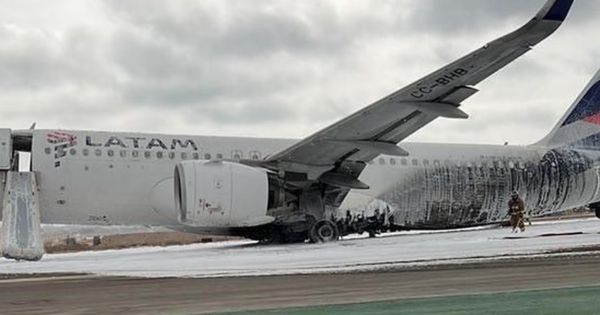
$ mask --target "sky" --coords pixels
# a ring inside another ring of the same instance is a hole
[[[527,22],[543,4],[544,0],[287,0],[204,0],[200,1],[114,0],[101,1],[79,0],[48,1],[38,0],[0,0],[0,127],[26,129],[35,121],[39,128],[150,132],[174,134],[302,138],[362,108]],[[598,0],[577,0],[568,19],[556,33],[523,57],[478,85],[480,92],[463,103],[462,109],[472,116],[467,120],[438,119],[409,137],[406,141],[499,144],[527,144],[535,142],[549,132],[600,66],[600,43],[598,39],[600,4]]]

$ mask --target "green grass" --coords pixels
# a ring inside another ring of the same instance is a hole
[[[232,314],[290,314],[294,315],[341,314],[347,315],[370,314],[382,315],[393,314],[448,314],[452,315],[475,314],[497,314],[518,315],[554,314],[558,315],[573,314],[586,314],[595,315],[600,314],[600,287],[579,288],[488,294],[429,298],[413,299],[357,304],[335,305],[315,307],[294,308],[235,313]]]

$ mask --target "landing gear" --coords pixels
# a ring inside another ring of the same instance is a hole
[[[595,204],[590,204],[589,207],[591,210],[595,212],[596,217],[600,219],[600,203],[593,203]]]
[[[320,220],[315,223],[312,227],[309,232],[309,237],[312,243],[319,243],[330,242],[338,240],[339,236],[339,231],[335,223],[331,221],[327,220]]]

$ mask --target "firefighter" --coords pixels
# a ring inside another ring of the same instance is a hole
[[[508,203],[509,210],[508,211],[508,215],[510,215],[510,221],[513,233],[517,233],[519,228],[521,232],[525,232],[524,215],[524,204],[523,200],[519,196],[519,195],[516,191],[512,193],[511,198]]]

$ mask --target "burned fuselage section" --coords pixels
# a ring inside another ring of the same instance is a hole
[[[500,222],[507,219],[507,203],[512,191],[518,191],[526,204],[527,213],[532,216],[539,216],[589,204],[597,201],[599,188],[597,167],[600,154],[594,151],[585,151],[567,148],[547,150],[532,147],[435,145],[422,144],[411,148],[411,156],[402,159],[380,158],[372,162],[388,169],[386,173],[395,173],[396,181],[379,187],[380,191],[375,201],[370,201],[363,209],[388,208],[393,214],[395,224],[409,228],[447,228],[478,225]],[[373,181],[377,181],[375,174],[364,174]],[[453,157],[444,152],[453,152]],[[361,209],[360,205],[353,209]]]

